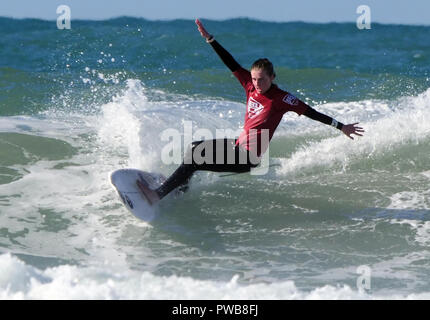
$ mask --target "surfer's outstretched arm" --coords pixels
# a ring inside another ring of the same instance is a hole
[[[323,114],[319,112],[307,105],[306,111],[302,114],[312,119],[323,123],[329,125],[333,126],[340,130],[347,136],[351,139],[353,139],[352,134],[356,135],[361,136],[364,131],[363,128],[356,126],[358,123],[351,124],[345,125],[328,116]],[[226,66],[233,72],[235,72],[242,68],[239,63],[235,60],[229,52],[223,48],[205,28],[199,19],[196,19],[195,22],[202,37],[204,37],[206,40],[212,47],[219,56]],[[245,84],[241,81],[242,85]]]
[[[363,128],[356,126],[359,123],[349,124],[345,125],[328,116],[317,111],[309,106],[308,107],[304,113],[304,115],[312,119],[323,123],[329,125],[333,126],[340,130],[347,136],[351,139],[355,139],[351,135],[354,134],[358,136],[362,136],[361,132],[362,133],[364,132]]]
[[[240,64],[234,59],[232,55],[219,44],[210,33],[206,30],[198,18],[195,22],[197,24],[198,28],[198,29],[201,34],[212,47],[224,63],[231,71],[232,72],[234,72],[241,68]]]

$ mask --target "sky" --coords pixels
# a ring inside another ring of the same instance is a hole
[[[430,25],[430,0],[109,0],[17,0],[9,1],[1,0],[0,5],[0,16],[19,18],[36,18],[50,20],[55,20],[60,15],[55,12],[59,5],[69,5],[71,12],[71,19],[82,19],[101,20],[121,16],[141,17],[152,20],[190,19],[201,18],[220,20],[241,17],[246,17],[260,20],[282,22],[294,21],[317,22],[355,22],[360,15],[356,12],[359,5],[367,5],[371,9],[371,22],[402,24]]]

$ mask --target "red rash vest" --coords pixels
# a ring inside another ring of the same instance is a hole
[[[279,87],[273,83],[270,89],[263,94],[257,92],[252,83],[251,73],[247,70],[241,67],[233,73],[246,91],[247,99],[247,107],[245,117],[244,128],[239,137],[236,143],[250,151],[256,152],[257,156],[261,155],[267,150],[268,144],[272,137],[283,116],[287,112],[292,111],[296,112],[299,116],[303,114],[309,106],[289,93],[278,88]],[[268,137],[269,141],[262,140],[262,130],[268,129]]]

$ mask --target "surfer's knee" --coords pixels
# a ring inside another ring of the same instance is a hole
[[[203,140],[199,141],[194,141],[190,144],[189,144],[184,156],[184,164],[190,164],[190,165],[194,163],[193,158],[195,148],[203,142]]]

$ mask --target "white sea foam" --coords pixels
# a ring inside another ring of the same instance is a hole
[[[82,267],[66,265],[40,270],[26,264],[11,254],[1,254],[0,259],[0,299],[160,299],[164,300],[177,299],[210,299],[221,300],[238,299],[242,300],[251,299],[298,299],[302,300],[323,299],[340,299],[344,300],[371,299],[430,299],[430,293],[425,293],[406,295],[372,295],[345,285],[332,286],[328,285],[320,287],[310,291],[304,291],[297,288],[293,281],[282,281],[270,284],[263,283],[249,284],[240,284],[238,276],[234,276],[229,282],[203,281],[185,277],[170,276],[166,277],[152,275],[151,273],[128,270],[119,271],[114,269],[95,267]]]
[[[350,140],[342,134],[332,137],[309,143],[293,153],[289,159],[281,159],[281,168],[277,170],[279,174],[290,174],[308,168],[319,166],[329,167],[335,165],[346,166],[357,159],[368,158],[401,145],[417,143],[430,137],[430,94],[430,88],[427,91],[416,97],[404,97],[392,102],[378,101],[360,103],[330,104],[319,106],[320,111],[332,110],[331,115],[346,123],[357,122],[360,114],[365,121],[360,123],[366,131],[363,137],[355,137],[355,141]],[[329,130],[326,128],[321,127],[321,130]],[[356,107],[362,108],[357,112]],[[371,116],[365,116],[368,112]]]
[[[388,208],[391,209],[395,209],[406,210],[410,209],[417,210],[430,210],[430,190],[424,192],[416,191],[406,191],[400,192],[395,194],[390,197],[391,202]]]
[[[159,170],[162,150],[170,141],[162,141],[163,132],[167,130],[176,132],[181,142],[175,146],[182,155],[190,142],[201,139],[198,134],[200,129],[204,129],[216,138],[216,129],[225,128],[231,128],[231,117],[219,116],[219,109],[231,116],[235,113],[231,108],[238,108],[236,103],[227,103],[227,108],[222,108],[222,102],[213,100],[182,100],[178,97],[172,101],[148,101],[149,92],[139,80],[129,79],[125,90],[119,95],[113,98],[113,101],[100,107],[102,111],[96,129],[98,133],[99,143],[108,154],[121,152],[128,155],[128,161],[124,165],[145,170]],[[191,132],[192,136],[189,140],[185,139],[187,124],[191,124]],[[159,99],[167,95],[159,91],[155,93]]]
[[[8,203],[1,208],[0,222],[12,235],[7,247],[13,252],[26,254],[28,249],[33,254],[61,259],[69,259],[83,262],[81,266],[64,265],[40,271],[8,254],[0,255],[0,298],[12,299],[198,299],[205,297],[212,299],[340,299],[429,298],[430,294],[404,295],[369,295],[343,284],[322,286],[309,291],[299,290],[294,282],[286,280],[274,283],[243,284],[235,277],[230,282],[203,281],[185,277],[160,277],[147,272],[140,273],[131,268],[127,259],[128,250],[134,250],[117,242],[128,223],[139,227],[139,222],[131,217],[121,205],[108,180],[109,173],[118,168],[132,166],[150,170],[155,170],[161,148],[159,134],[166,128],[182,129],[184,121],[192,120],[196,128],[203,127],[211,129],[234,127],[243,118],[244,104],[207,100],[167,101],[149,101],[146,88],[137,80],[130,80],[125,90],[110,102],[100,106],[101,114],[56,116],[36,118],[22,117],[0,118],[0,129],[9,132],[19,132],[63,139],[81,150],[78,154],[67,160],[70,164],[55,170],[56,165],[66,161],[39,161],[21,168],[27,172],[22,179],[0,186],[0,193]],[[430,91],[416,97],[403,98],[394,102],[370,101],[342,104],[326,104],[317,109],[344,120],[354,121],[364,118],[365,136],[352,142],[343,136],[325,139],[311,144],[295,152],[291,158],[282,160],[281,174],[288,174],[298,169],[319,166],[346,165],[356,157],[362,159],[400,144],[412,143],[426,139],[430,134],[429,119]],[[424,196],[405,191],[391,196],[391,207],[405,209],[418,207],[428,209]],[[55,231],[45,230],[44,209],[50,209],[56,217],[69,220],[65,229]],[[418,221],[416,226],[409,220],[410,225],[417,230],[417,242],[428,244],[429,224]],[[304,128],[308,125],[304,117],[287,119],[293,126]],[[217,117],[224,107],[232,117]],[[113,224],[105,219],[106,214],[118,217]],[[321,125],[317,130],[331,132],[331,128]],[[104,261],[115,261],[115,266],[103,265]],[[367,118],[366,111],[373,115]]]
[[[2,199],[0,222],[12,234],[24,234],[16,239],[5,240],[5,244],[15,252],[27,253],[20,247],[37,248],[38,255],[63,259],[87,260],[91,254],[91,261],[114,261],[118,264],[124,263],[125,249],[114,242],[121,236],[123,226],[132,221],[134,225],[141,225],[120,205],[120,201],[110,184],[109,175],[112,171],[125,167],[133,167],[145,170],[160,170],[159,156],[162,146],[159,136],[163,129],[171,127],[176,128],[181,132],[183,120],[193,120],[196,128],[208,122],[213,129],[226,123],[223,119],[209,122],[210,114],[198,110],[202,102],[197,101],[161,102],[149,102],[147,96],[147,91],[139,80],[129,80],[124,91],[110,102],[100,106],[100,114],[47,113],[37,117],[14,117],[0,118],[0,131],[22,133],[65,140],[80,151],[69,159],[54,161],[42,160],[24,165],[15,165],[14,168],[23,172],[23,177],[7,184],[0,185],[0,193]],[[203,103],[209,108],[218,108],[220,101],[207,101]],[[108,214],[111,218],[117,215],[121,217],[111,225],[104,220]],[[65,227],[56,227],[62,220]]]
[[[128,161],[127,165],[131,167],[146,167],[142,158],[142,151],[140,147],[140,120],[136,117],[135,112],[138,107],[136,104],[145,105],[147,99],[139,82],[128,81],[128,87],[127,94],[118,97],[114,97],[113,101],[102,106],[102,117],[99,118],[98,130],[99,144],[105,148],[102,149],[128,153]]]

